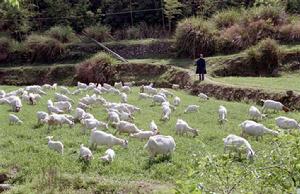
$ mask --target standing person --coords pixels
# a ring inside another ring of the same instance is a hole
[[[200,58],[196,60],[196,64],[195,65],[197,66],[196,70],[196,74],[199,74],[199,80],[202,81],[206,78],[203,76],[207,73],[206,68],[206,62],[204,58],[203,59],[203,54],[200,54]]]

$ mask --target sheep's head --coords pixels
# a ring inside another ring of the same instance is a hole
[[[128,148],[128,141],[127,140],[123,140],[122,148],[123,147],[124,148]]]
[[[193,132],[194,136],[192,137],[195,137],[199,135],[199,130],[198,129],[194,129]]]
[[[15,110],[17,112],[19,112],[21,108],[22,107],[16,107]]]
[[[54,137],[52,136],[48,136],[45,138],[49,141],[52,141],[50,140]]]
[[[249,149],[247,152],[247,159],[251,160],[252,161],[254,159],[255,153],[254,151]]]

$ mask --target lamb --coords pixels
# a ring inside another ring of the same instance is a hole
[[[290,111],[290,109],[285,106],[280,102],[272,100],[262,100],[264,99],[260,100],[263,102],[262,112],[263,112],[269,109],[273,109],[274,111],[278,111],[282,110],[286,112]]]
[[[42,87],[37,85],[32,85],[34,86],[29,86],[25,87],[25,90],[29,92],[34,93],[45,95],[47,94],[42,90]]]
[[[142,93],[146,93],[150,95],[154,95],[158,93],[158,90],[154,88],[151,87],[153,86],[146,86],[142,85],[140,89],[141,94]]]
[[[61,110],[65,112],[71,112],[72,108],[72,104],[68,101],[58,101],[60,102],[56,102],[55,101],[54,106]]]
[[[59,102],[57,101],[69,101],[73,103],[74,103],[74,101],[68,97],[62,94],[57,93],[56,92],[54,96],[55,100],[55,101]]]
[[[42,123],[42,121],[46,119],[46,117],[47,119],[49,115],[48,114],[48,113],[41,111],[39,111],[36,113],[37,117],[37,123],[38,125]]]
[[[50,100],[49,101],[48,99],[47,104],[48,113],[51,114],[52,113],[61,114],[64,112],[62,110],[54,106],[53,102]]]
[[[54,150],[60,153],[61,154],[63,154],[64,147],[61,141],[54,141],[52,140],[53,136],[47,136],[48,142],[48,146],[49,148]]]
[[[173,137],[169,136],[157,135],[153,136],[151,136],[146,144],[145,143],[144,149],[148,150],[150,157],[150,158],[154,158],[157,154],[166,155],[172,156],[171,155],[175,150],[176,145],[174,140]]]
[[[9,114],[9,123],[10,125],[15,124],[19,124],[20,126],[23,122],[23,121],[19,119],[16,115],[12,114]]]
[[[149,139],[149,137],[157,135],[159,132],[157,131],[140,131],[140,132],[132,134],[130,134],[130,137],[135,138],[142,140],[145,139]]]
[[[189,106],[185,109],[184,113],[187,113],[198,112],[199,106],[197,105],[187,105]]]
[[[71,94],[71,93],[68,88],[64,87],[65,86],[60,86],[60,93],[63,94]]]
[[[176,84],[172,84],[172,89],[177,90],[180,88],[180,85]]]
[[[87,84],[79,82],[77,82],[77,88],[80,89],[86,89],[87,88]]]
[[[199,93],[198,96],[200,99],[205,100],[209,100],[209,98],[206,94],[202,93]]]
[[[87,90],[91,90],[96,88],[98,86],[94,83],[89,83],[88,87],[87,85]]]
[[[119,123],[120,122],[120,118],[118,113],[114,111],[110,111],[109,113],[108,111],[108,121],[114,123]]]
[[[247,140],[241,137],[231,134],[225,138],[223,139],[224,143],[224,152],[225,154],[228,149],[231,151],[232,150],[238,152],[240,156],[242,150],[245,150],[247,153],[247,159],[253,160],[255,153],[251,146]]]
[[[181,102],[181,99],[180,98],[176,96],[177,97],[175,97],[173,102],[174,106],[179,106]]]
[[[114,86],[116,89],[121,89],[122,87],[122,82],[116,82],[115,81]]]
[[[43,122],[46,122],[48,125],[48,130],[52,127],[50,126],[55,126],[60,125],[61,128],[63,124],[68,124],[71,129],[74,125],[74,122],[70,120],[63,115],[61,115],[53,113],[54,114],[49,115],[49,117]]]
[[[113,88],[110,84],[104,83],[103,86],[105,89],[110,90],[112,88]]]
[[[99,158],[104,162],[109,163],[110,163],[114,160],[115,156],[115,154],[114,150],[110,149],[108,149],[105,151],[105,155]]]
[[[130,87],[134,86],[135,82],[133,81],[129,82],[124,82],[124,86],[129,86]]]
[[[77,108],[80,108],[86,111],[87,109],[91,109],[89,108],[91,107],[81,102],[79,102],[77,106]]]
[[[29,93],[28,97],[30,98],[28,99],[30,103],[31,105],[32,103],[32,105],[37,103],[41,98],[42,97],[38,94]]]
[[[139,93],[139,99],[148,99],[152,98],[152,96],[145,93]]]
[[[48,84],[44,84],[42,87],[42,89],[47,89],[50,90],[48,89],[56,90],[57,88],[57,83],[55,83],[52,85]]]
[[[166,101],[168,100],[164,97],[160,95],[154,95],[153,98],[153,105],[155,105],[157,103],[161,105],[161,104]]]
[[[126,93],[121,93],[121,102],[123,103],[127,103],[127,100],[128,98]]]
[[[228,121],[227,118],[227,110],[224,106],[220,105],[222,106],[219,106],[218,114],[219,116],[219,123],[222,124],[223,124]]]
[[[153,121],[155,120],[152,120],[149,126],[150,130],[154,132],[154,131],[158,131],[158,128],[155,122]]]
[[[274,130],[269,129],[262,124],[257,123],[253,121],[247,120],[245,121],[238,126],[242,127],[242,132],[241,136],[248,135],[256,137],[257,142],[259,137],[263,137],[264,134],[269,134],[276,135],[280,134],[276,131],[272,131]]]
[[[128,86],[123,86],[121,89],[122,92],[129,93],[131,92],[131,88]]]
[[[249,109],[249,113],[248,113],[250,118],[253,120],[261,120],[266,117],[266,115],[261,113],[255,106],[251,106]]]
[[[74,116],[74,120],[76,121],[80,121],[85,117],[83,116],[87,113],[82,109],[80,108],[76,108]]]
[[[121,93],[121,91],[113,87],[112,87],[107,91],[109,92],[116,95],[120,95]]]
[[[135,124],[125,121],[121,121],[117,123],[116,124],[116,133],[129,133],[127,134],[137,133],[141,131]]]
[[[291,130],[289,129],[299,129],[300,131],[300,125],[295,119],[287,118],[289,117],[279,116],[281,117],[277,117],[276,120],[275,118],[276,124],[279,128]]]
[[[191,128],[186,121],[182,120],[183,119],[178,119],[175,127],[176,129],[176,134],[181,134],[179,135],[187,134],[188,132],[193,134],[193,138],[194,137],[198,136],[198,129]]]
[[[95,128],[108,129],[108,124],[97,120],[93,118],[89,119],[86,119],[82,120],[82,123],[84,126],[83,130],[82,128],[83,133],[86,133],[86,130]]]
[[[21,99],[17,96],[12,96],[12,98],[13,99],[9,100],[9,104],[11,105],[13,113],[14,112],[19,112],[21,110],[22,104]]]
[[[86,161],[89,161],[93,159],[93,155],[90,149],[89,148],[84,146],[84,144],[81,144],[80,149],[80,158],[81,158]]]
[[[166,120],[170,120],[170,116],[172,111],[171,110],[170,106],[166,105],[163,105],[162,108],[162,116],[161,120],[166,121]]]
[[[90,142],[91,146],[96,148],[98,144],[99,145],[106,145],[110,148],[111,148],[115,145],[119,145],[123,147],[123,148],[127,148],[128,146],[128,141],[126,140],[121,139],[114,136],[113,135],[102,131],[96,130],[96,128],[94,128],[91,133],[90,140]]]

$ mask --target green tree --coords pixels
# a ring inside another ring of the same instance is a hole
[[[165,15],[168,20],[169,32],[171,32],[172,24],[172,20],[177,16],[175,15],[180,15],[182,12],[181,7],[182,9],[182,4],[177,0],[164,0],[164,13]]]

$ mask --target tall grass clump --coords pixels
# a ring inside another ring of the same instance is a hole
[[[79,81],[86,83],[94,82],[95,83],[105,83],[113,77],[116,73],[112,65],[116,63],[116,60],[110,55],[104,52],[101,52],[96,54],[92,57],[91,58],[86,60],[77,66],[76,71],[76,76]]]
[[[175,34],[175,48],[177,52],[178,56],[182,56],[197,57],[201,53],[208,55],[215,53],[216,40],[215,38],[216,32],[216,28],[213,23],[206,20],[199,18],[194,17],[188,18],[183,20],[178,23]]]
[[[281,42],[290,43],[300,42],[300,22],[293,24],[289,24],[281,26],[279,30],[278,37],[278,38]]]
[[[47,62],[51,62],[55,61],[65,53],[65,46],[59,41],[58,40],[48,36],[42,35],[33,34],[29,36],[28,37],[25,42],[25,46],[30,52],[32,57],[32,61]]]
[[[281,25],[287,22],[288,18],[288,16],[285,11],[283,7],[277,6],[261,6],[257,7],[253,7],[251,10],[250,8],[247,14],[244,14],[243,21],[245,22],[261,20],[265,20],[270,22],[274,25]]]
[[[277,71],[280,63],[281,56],[281,52],[278,44],[275,40],[268,38],[259,42],[257,45],[250,48],[246,51],[246,60],[249,65],[251,65],[251,68],[256,69],[258,74],[271,75],[277,75]]]
[[[241,18],[241,14],[243,14],[244,10],[233,9],[229,9],[227,10],[221,11],[217,13],[213,16],[213,22],[215,22],[216,26],[220,29],[227,28],[233,26],[235,24],[240,22]]]
[[[63,43],[68,43],[74,41],[76,38],[75,34],[73,30],[70,26],[53,26],[55,27],[51,27],[45,34],[49,36],[58,40]]]
[[[95,25],[97,26],[92,26],[88,27],[83,30],[89,37],[93,38],[98,41],[101,42],[109,41],[112,40],[111,31],[111,30],[108,26],[100,25]]]

